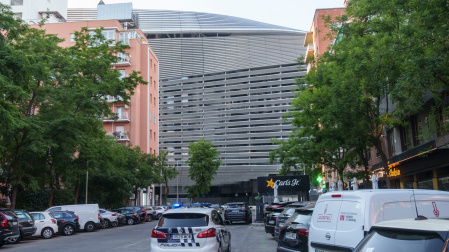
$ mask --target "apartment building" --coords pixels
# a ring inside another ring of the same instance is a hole
[[[79,30],[83,27],[93,30],[101,27],[105,30],[101,31],[106,38],[118,41],[129,46],[124,53],[119,53],[120,61],[111,66],[121,72],[122,76],[126,76],[133,71],[140,71],[141,75],[148,85],[139,85],[135,90],[130,100],[128,105],[112,97],[105,97],[110,103],[112,111],[116,113],[116,117],[104,118],[103,123],[106,134],[113,136],[121,144],[128,145],[139,146],[144,153],[157,154],[159,149],[159,130],[158,116],[159,107],[158,96],[159,88],[158,84],[159,74],[159,60],[149,45],[145,35],[139,30],[130,29],[128,30],[123,27],[119,20],[97,20],[91,21],[58,23],[46,24],[41,28],[52,34],[57,34],[59,38],[66,39],[60,45],[64,47],[69,47],[74,45],[74,32]],[[150,198],[150,188],[142,189],[140,203],[143,204],[149,204]]]
[[[67,19],[67,6],[68,0],[4,0],[0,0],[0,3],[11,6],[12,11],[14,12],[17,17],[22,19],[29,24],[38,24],[42,19],[46,19],[46,23],[54,23],[65,22]]]

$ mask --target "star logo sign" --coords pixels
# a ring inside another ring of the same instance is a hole
[[[269,183],[267,184],[267,188],[268,187],[274,188],[273,187],[275,183],[274,184],[273,179],[270,180],[265,182]]]

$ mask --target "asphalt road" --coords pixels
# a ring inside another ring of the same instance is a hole
[[[100,230],[90,233],[82,231],[70,236],[64,236],[57,234],[50,239],[45,239],[38,237],[26,238],[16,245],[6,245],[0,248],[0,251],[17,251],[44,252],[50,251],[54,252],[61,251],[67,252],[74,251],[96,251],[122,251],[145,252],[149,251],[149,243],[151,231],[156,225],[157,221],[153,221],[149,223],[138,224],[130,226],[126,225],[108,229]],[[233,252],[248,252],[252,251],[265,252],[272,252],[276,251],[276,244],[271,235],[265,233],[263,226],[258,225],[235,224],[227,226],[231,233],[231,247]]]

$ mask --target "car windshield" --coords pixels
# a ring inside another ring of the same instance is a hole
[[[384,251],[407,252],[434,251],[441,251],[445,245],[445,241],[437,233],[431,232],[396,230],[375,230],[370,233],[356,249],[355,252],[369,252]]]
[[[173,214],[166,214],[162,216],[158,224],[158,227],[199,227],[208,226],[209,220],[208,215],[204,214],[196,213],[175,213]]]
[[[243,208],[244,206],[244,204],[228,204],[228,208]]]
[[[14,210],[13,212],[16,214],[20,221],[24,220],[28,219],[27,218],[24,213],[20,211]]]

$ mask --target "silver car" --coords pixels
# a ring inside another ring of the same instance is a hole
[[[118,215],[116,212],[112,212],[104,209],[99,209],[99,212],[102,219],[103,220],[101,224],[103,229],[104,228],[114,227],[118,226],[118,218],[117,220]]]

